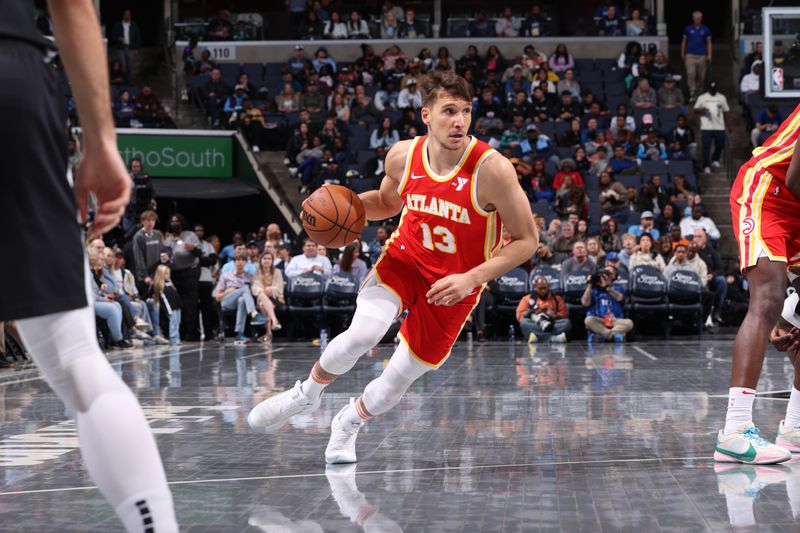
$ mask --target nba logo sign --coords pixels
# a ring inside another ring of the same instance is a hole
[[[783,69],[779,67],[772,67],[772,73],[771,78],[772,90],[778,91],[782,91],[784,88],[784,80]]]

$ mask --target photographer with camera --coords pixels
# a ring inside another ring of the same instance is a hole
[[[516,310],[516,317],[519,323],[523,336],[527,336],[529,343],[546,342],[567,342],[566,333],[570,330],[569,311],[562,297],[551,293],[547,279],[542,276],[537,276],[534,281],[534,292],[522,298]]]
[[[613,283],[616,279],[616,269],[609,265],[605,269],[599,270],[589,276],[587,286],[581,298],[581,304],[588,308],[585,323],[588,332],[588,342],[601,341],[625,342],[625,334],[633,328],[633,321],[624,317],[625,290],[621,285]]]

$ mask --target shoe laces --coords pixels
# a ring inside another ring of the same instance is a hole
[[[759,446],[767,446],[770,444],[766,440],[760,437],[760,431],[756,426],[752,426],[743,431],[743,437],[747,440]]]

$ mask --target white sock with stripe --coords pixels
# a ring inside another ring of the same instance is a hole
[[[729,390],[729,401],[723,433],[728,434],[734,432],[741,424],[752,421],[752,407],[756,392],[754,389],[738,387],[731,387]]]

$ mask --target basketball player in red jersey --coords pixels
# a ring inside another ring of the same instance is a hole
[[[247,417],[251,428],[270,431],[279,428],[292,416],[317,410],[324,388],[354,365],[360,356],[377,344],[401,311],[410,310],[397,336],[402,340],[380,377],[368,384],[363,394],[353,403],[342,408],[332,421],[332,434],[325,454],[328,464],[356,462],[355,446],[357,434],[364,422],[391,409],[416,379],[445,362],[467,317],[478,302],[484,284],[531,258],[539,242],[528,199],[519,185],[512,164],[492,148],[468,134],[471,119],[472,95],[468,82],[454,73],[435,71],[422,79],[423,105],[421,116],[430,134],[395,144],[386,156],[386,173],[379,190],[360,194],[368,220],[382,220],[402,212],[400,224],[385,246],[384,252],[362,286],[350,328],[332,340],[304,382],[257,405]],[[499,250],[501,221],[513,240]]]
[[[800,105],[775,132],[762,146],[755,149],[750,160],[740,169],[730,195],[734,231],[740,250],[741,271],[746,273],[750,289],[750,303],[747,315],[736,336],[733,351],[733,364],[725,428],[719,432],[714,457],[717,461],[756,464],[778,463],[791,459],[790,448],[800,450],[800,390],[793,387],[785,421],[780,422],[776,445],[759,437],[759,431],[752,421],[752,406],[770,335],[779,349],[785,349],[800,336],[800,331],[783,321],[784,328],[773,330],[781,315],[785,295],[787,267],[790,279],[797,277],[791,272],[800,262],[800,158],[797,154],[800,135]],[[793,316],[793,310],[784,316]]]

